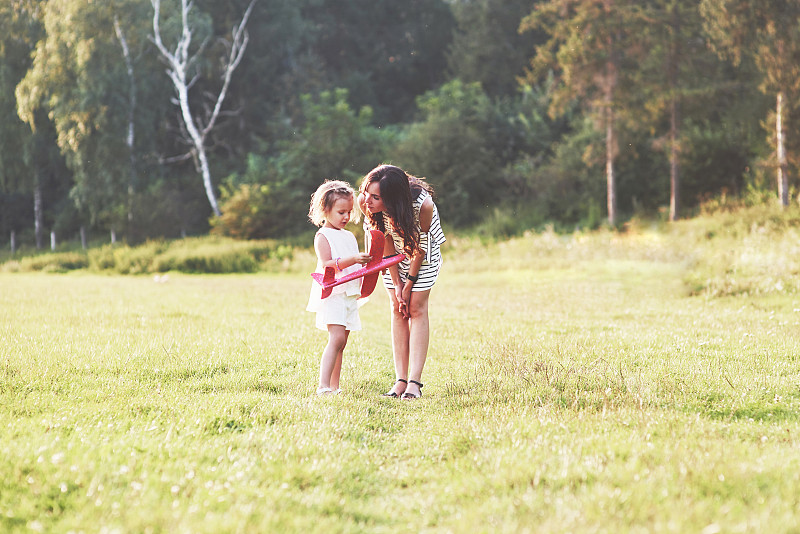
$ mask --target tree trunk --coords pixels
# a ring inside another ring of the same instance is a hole
[[[678,142],[680,117],[680,104],[678,96],[678,59],[680,55],[680,39],[676,36],[680,35],[680,21],[678,5],[673,4],[672,21],[673,36],[671,40],[671,48],[668,69],[670,90],[671,88],[670,105],[670,202],[669,222],[677,221],[680,206],[679,201],[680,188],[679,175],[679,146]]]
[[[133,62],[127,40],[116,16],[114,17],[114,27],[121,46],[128,76],[129,86],[128,129],[126,139],[126,143],[129,153],[129,176],[127,194],[127,229],[128,243],[132,242],[133,218],[133,200],[135,192],[135,185],[137,180],[135,146],[135,118],[137,103],[136,82]]]
[[[783,93],[781,90],[777,95],[776,125],[777,135],[777,171],[778,193],[781,205],[785,207],[789,205],[788,178],[788,166],[785,148],[785,134],[783,122]]]
[[[617,210],[615,178],[614,169],[614,157],[615,135],[613,125],[613,112],[610,108],[607,110],[606,133],[606,166],[608,222],[613,228],[616,224],[616,214]]]
[[[670,116],[670,204],[669,221],[673,222],[678,219],[679,203],[679,161],[678,132],[679,110],[679,104],[674,94],[671,101]]]
[[[221,216],[221,212],[218,206],[218,203],[214,191],[210,173],[206,150],[204,144],[200,144],[197,148],[198,152],[198,158],[200,165],[201,172],[206,193],[214,214],[218,217]]]
[[[34,195],[35,239],[37,251],[42,248],[43,217],[43,207],[41,187],[38,175],[38,170],[37,173],[34,189]]]
[[[615,127],[614,96],[618,80],[617,61],[617,56],[614,36],[608,36],[606,44],[608,57],[605,66],[605,78],[603,82],[603,98],[606,135],[606,165],[608,222],[611,227],[616,227],[617,217],[616,183],[614,168],[614,161],[617,150],[617,143]],[[604,0],[604,8],[609,16],[612,12],[614,0]]]
[[[223,83],[210,115],[206,118],[204,127],[200,128],[200,122],[193,113],[190,107],[188,91],[196,80],[187,80],[188,72],[197,57],[187,55],[192,39],[193,29],[190,23],[190,12],[194,4],[188,0],[181,0],[182,34],[173,54],[165,47],[160,34],[160,0],[150,0],[154,9],[153,26],[153,42],[169,65],[168,73],[176,91],[183,121],[189,136],[203,181],[207,198],[215,216],[221,215],[212,182],[205,143],[209,132],[213,129],[227,94],[233,73],[240,63],[249,40],[245,27],[256,1],[252,0],[245,11],[239,24],[234,27],[229,49],[229,57],[223,59],[224,70]]]
[[[176,88],[179,96],[178,98],[184,123],[193,145],[199,170],[201,174],[207,198],[215,216],[219,217],[221,214],[212,182],[205,144],[205,136],[201,133],[197,127],[189,106],[188,87],[187,83],[182,83]]]

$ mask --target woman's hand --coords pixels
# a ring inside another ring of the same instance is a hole
[[[410,317],[407,300],[404,296],[405,290],[404,286],[399,286],[399,285],[395,287],[395,291],[396,299],[398,303],[398,310],[401,315],[406,319]]]
[[[402,286],[400,298],[399,296],[398,299],[399,301],[401,297],[404,305],[405,312],[403,314],[405,318],[410,318],[410,308],[412,293],[413,282],[409,281],[405,281],[407,282]]]

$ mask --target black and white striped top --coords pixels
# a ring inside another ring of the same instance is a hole
[[[447,240],[442,229],[437,207],[434,202],[430,230],[426,233],[420,231],[420,247],[426,253],[421,265],[417,280],[412,288],[413,292],[429,290],[434,284],[442,264],[440,246]],[[419,229],[419,215],[422,204],[430,195],[424,188],[413,203],[415,221]],[[402,280],[405,281],[410,265],[410,257],[406,256],[404,260],[397,265]],[[403,251],[403,242],[401,237],[390,230],[389,235],[395,243],[395,250]],[[384,285],[390,289],[394,288],[388,269],[383,277]]]

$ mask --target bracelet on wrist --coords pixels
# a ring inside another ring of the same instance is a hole
[[[412,282],[416,282],[418,279],[418,275],[410,275],[410,274],[406,276],[407,280],[411,280]]]
[[[339,260],[342,258],[337,257],[335,260],[335,266],[338,271],[342,271],[341,267],[339,265]]]

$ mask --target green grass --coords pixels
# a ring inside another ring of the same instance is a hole
[[[289,273],[210,276],[171,274],[164,284],[148,276],[114,276],[77,272],[67,274],[3,273],[0,282],[0,532],[387,532],[799,532],[800,524],[800,296],[786,282],[781,290],[762,284],[764,272],[748,271],[745,291],[698,291],[693,285],[727,244],[713,240],[687,222],[683,228],[560,236],[547,232],[496,244],[451,238],[442,275],[431,297],[432,340],[422,400],[407,403],[378,397],[393,381],[386,296],[379,288],[361,312],[365,331],[353,334],[343,362],[343,395],[321,399],[314,396],[319,357],[326,338],[305,309],[313,260]],[[778,254],[767,239],[750,248],[750,256]]]

